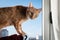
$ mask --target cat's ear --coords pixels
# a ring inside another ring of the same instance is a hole
[[[29,7],[33,7],[31,1],[29,4]]]

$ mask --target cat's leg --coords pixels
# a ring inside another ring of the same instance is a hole
[[[15,30],[16,28],[17,33],[23,36],[25,35],[25,31],[24,33],[21,26],[22,25],[18,23],[20,22],[18,22],[14,24]]]

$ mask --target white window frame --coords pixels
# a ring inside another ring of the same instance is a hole
[[[49,10],[50,6],[49,0],[43,0],[43,9],[42,7],[43,11],[43,40],[49,40],[50,39],[49,36],[49,32],[50,28],[49,30],[50,25],[49,18],[50,8]]]

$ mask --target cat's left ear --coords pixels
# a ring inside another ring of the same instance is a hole
[[[30,2],[28,7],[33,7],[31,2]]]

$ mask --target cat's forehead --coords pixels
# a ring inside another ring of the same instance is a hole
[[[32,10],[39,10],[37,8],[33,7],[29,8]]]

